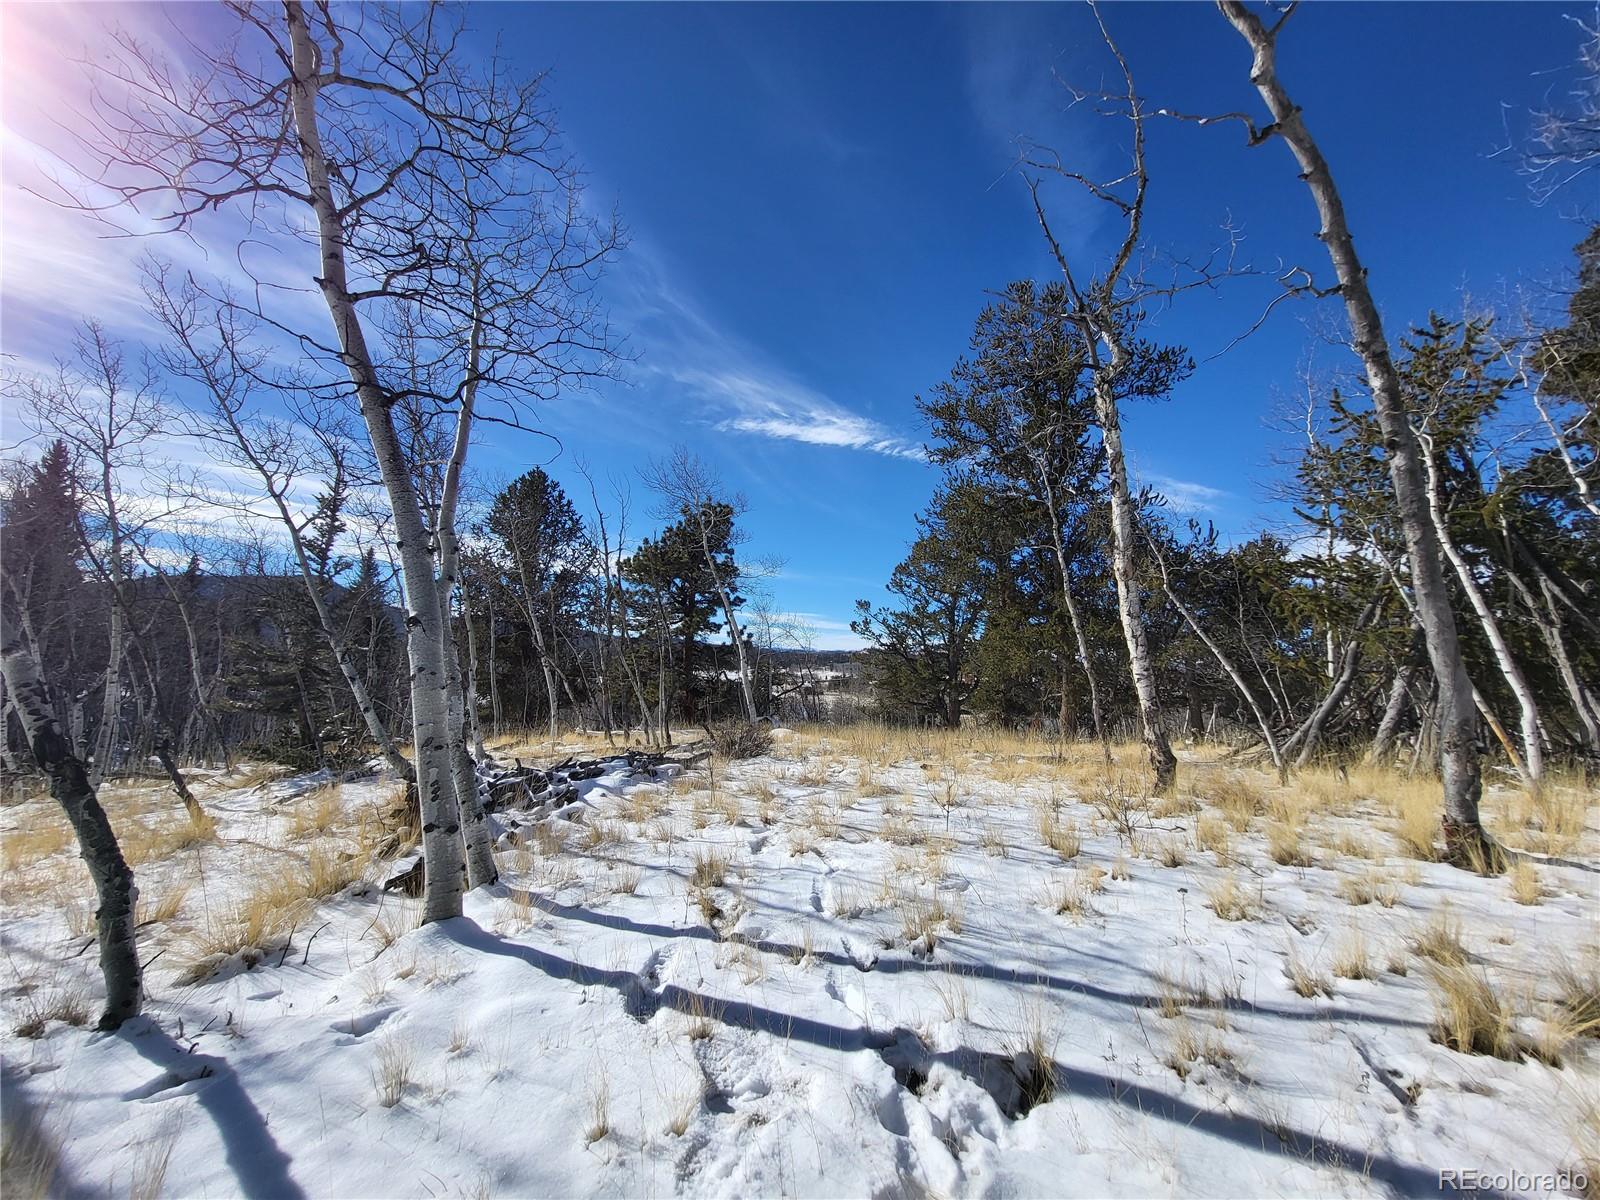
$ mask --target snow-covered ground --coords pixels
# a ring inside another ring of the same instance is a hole
[[[830,737],[821,730],[783,737],[770,756],[650,783],[615,772],[587,782],[574,812],[501,854],[502,885],[470,895],[465,919],[416,929],[416,902],[376,889],[374,814],[395,790],[382,780],[317,789],[315,779],[212,777],[200,789],[217,835],[168,852],[183,812],[160,787],[107,789],[107,808],[138,845],[148,1014],[114,1035],[96,1034],[86,878],[67,844],[33,832],[61,818],[43,798],[3,809],[7,859],[3,952],[5,1101],[13,1133],[33,1119],[56,1158],[52,1194],[215,1196],[1168,1196],[1437,1195],[1442,1171],[1520,1173],[1485,1192],[1563,1194],[1543,1180],[1600,1154],[1596,1060],[1560,1005],[1565,971],[1595,971],[1597,899],[1593,796],[1574,802],[1585,825],[1512,883],[1404,856],[1391,802],[1327,775],[1280,791],[1267,776],[1186,761],[1187,802],[1145,804],[1126,771],[1103,776],[1088,750],[1066,765],[1000,740]],[[1488,981],[1512,1018],[1506,1043],[1536,1050],[1517,1061],[1450,1050],[1434,1039],[1437,961],[1417,952],[1459,930],[1468,975]],[[355,873],[362,877],[320,901],[295,900]],[[260,946],[228,955],[247,919]]]

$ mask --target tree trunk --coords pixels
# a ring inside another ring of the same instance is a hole
[[[1121,622],[1137,698],[1142,734],[1155,775],[1154,794],[1169,795],[1175,786],[1177,763],[1161,723],[1154,666],[1149,648],[1135,564],[1135,533],[1117,401],[1113,391],[1114,381],[1122,366],[1125,352],[1115,338],[1105,334],[1112,360],[1108,367],[1097,372],[1094,388],[1095,407],[1107,458],[1112,532],[1112,562]]]
[[[460,815],[469,888],[491,885],[498,881],[491,828],[479,792],[474,764],[468,748],[467,699],[452,616],[453,598],[458,582],[460,557],[455,528],[461,477],[469,447],[479,373],[480,327],[475,315],[469,339],[466,368],[452,452],[445,471],[442,495],[436,519],[437,556],[440,572],[435,589],[439,609],[438,632],[445,673],[448,718],[446,730],[452,782]]]
[[[1338,661],[1336,674],[1326,694],[1306,722],[1284,745],[1284,754],[1288,753],[1298,747],[1299,751],[1294,764],[1297,770],[1304,769],[1309,763],[1319,744],[1326,723],[1345,698],[1354,679],[1360,658],[1359,633],[1369,625],[1380,609],[1380,600],[1374,598],[1359,617]]]
[[[1079,611],[1071,584],[1070,572],[1052,488],[1046,479],[1043,468],[1038,467],[1040,478],[1046,489],[1048,515],[1051,527],[1053,546],[1061,582],[1061,597],[1076,644],[1078,660],[1088,685],[1092,721],[1097,739],[1100,743],[1107,762],[1111,761],[1110,743],[1105,730],[1096,674],[1093,667]]]
[[[30,651],[13,632],[0,654],[0,666],[35,761],[50,779],[52,794],[62,806],[77,835],[81,855],[93,880],[99,904],[96,913],[101,966],[107,1002],[97,1027],[112,1031],[140,1012],[142,1003],[142,976],[137,954],[135,919],[137,893],[131,868],[127,865],[110,824],[81,761],[75,757],[53,715],[49,696]]]
[[[502,733],[504,717],[497,665],[497,654],[496,621],[493,603],[493,587],[486,590],[488,658],[488,678],[491,708],[491,733],[497,737]]]
[[[121,708],[121,672],[123,655],[124,621],[119,600],[116,595],[117,585],[114,581],[107,584],[113,590],[108,617],[108,632],[109,654],[105,676],[100,727],[97,731],[91,768],[87,783],[89,788],[98,790],[112,764]],[[112,558],[118,553],[114,548]]]
[[[1367,764],[1379,764],[1391,754],[1400,723],[1405,711],[1411,688],[1425,658],[1426,650],[1420,628],[1414,628],[1412,643],[1407,660],[1395,676],[1378,728],[1365,756]]]
[[[300,0],[290,0],[285,9],[292,51],[291,109],[316,220],[320,255],[318,283],[324,296],[391,506],[400,557],[406,610],[405,624],[411,679],[413,733],[426,874],[423,920],[428,922],[461,916],[465,874],[460,805],[453,786],[449,756],[447,680],[438,625],[441,608],[426,531],[409,469],[393,421],[389,394],[380,382],[347,281],[345,238],[323,151],[316,107],[322,65]]]
[[[1430,445],[1423,439],[1423,456],[1428,511],[1440,545],[1449,561],[1489,643],[1500,671],[1518,704],[1524,757],[1523,776],[1527,785],[1536,791],[1541,785],[1543,774],[1543,746],[1536,700],[1523,672],[1512,654],[1493,611],[1450,533],[1442,505],[1438,465]]]
[[[171,740],[164,738],[155,742],[154,751],[156,756],[172,784],[175,791],[184,805],[190,820],[197,823],[204,820],[205,813],[192,793],[174,757]]]
[[[1322,219],[1319,237],[1327,248],[1337,278],[1355,347],[1365,368],[1388,457],[1391,480],[1407,547],[1416,606],[1439,691],[1440,748],[1444,796],[1442,826],[1448,857],[1460,864],[1487,857],[1488,849],[1479,814],[1481,774],[1470,682],[1461,653],[1440,547],[1428,514],[1420,451],[1364,268],[1355,251],[1344,208],[1329,167],[1276,74],[1275,36],[1241,0],[1219,0],[1219,8],[1254,51],[1250,78],[1273,116],[1271,131],[1290,145]]]
[[[1221,647],[1203,628],[1192,612],[1171,587],[1164,560],[1158,554],[1157,561],[1162,574],[1164,590],[1176,609],[1196,635],[1211,652],[1228,675],[1253,713],[1281,781],[1287,778],[1287,770],[1285,760],[1265,711],[1246,681],[1242,672]]]
[[[479,763],[487,757],[478,709],[479,705],[476,683],[479,665],[475,628],[470,607],[464,604],[463,617],[467,634],[468,666],[466,682],[467,721],[474,757]]]

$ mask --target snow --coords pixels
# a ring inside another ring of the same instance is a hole
[[[78,978],[97,985],[84,937],[68,934],[69,851],[7,874],[4,1062],[7,1102],[36,1110],[61,1150],[56,1191],[122,1195],[145,1183],[170,1196],[640,1196],[653,1195],[1317,1196],[1437,1194],[1441,1168],[1552,1173],[1576,1168],[1585,1148],[1577,1116],[1600,1080],[1592,1055],[1568,1054],[1562,1067],[1458,1054],[1430,1040],[1429,977],[1416,957],[1404,977],[1387,970],[1412,932],[1443,911],[1459,917],[1468,949],[1537,1023],[1554,963],[1593,951],[1597,905],[1593,859],[1541,865],[1544,903],[1515,904],[1504,881],[1402,859],[1360,813],[1322,819],[1308,845],[1352,829],[1383,844],[1398,903],[1350,905],[1338,882],[1372,867],[1320,847],[1317,867],[1280,867],[1269,858],[1259,824],[1234,836],[1228,866],[1192,846],[1183,866],[1162,867],[1153,844],[1194,826],[1195,815],[1152,818],[1137,854],[1066,783],[998,769],[981,755],[935,764],[915,756],[872,767],[873,789],[850,754],[798,731],[772,756],[673,779],[645,782],[617,770],[584,783],[576,818],[550,822],[562,843],[502,852],[503,883],[470,895],[463,919],[414,929],[416,902],[377,889],[382,868],[302,915],[289,942],[191,985],[179,982],[192,932],[239,900],[273,863],[305,860],[318,835],[337,845],[394,790],[383,779],[343,785],[336,829],[296,838],[291,814],[318,779],[282,779],[241,788],[213,778],[201,792],[221,839],[136,868],[145,899],[187,881],[179,916],[140,929],[150,992],[147,1015],[111,1036],[51,1020],[38,1038],[15,1032],[31,1003]],[[1261,907],[1259,920],[1224,921],[1207,906],[1210,888],[1227,875]],[[1069,862],[1041,842],[1038,809],[1052,798],[1083,844]],[[1369,943],[1374,979],[1332,979],[1331,962],[1355,930]],[[1333,995],[1299,996],[1285,973],[1290,956],[1331,978]],[[5,809],[7,833],[53,817],[46,800]],[[715,853],[727,862],[721,885],[693,886]],[[1211,996],[1167,1016],[1183,983]],[[131,800],[147,815],[168,801],[153,787]],[[1075,887],[1086,909],[1058,914],[1056,900]],[[48,867],[68,882],[33,886]]]

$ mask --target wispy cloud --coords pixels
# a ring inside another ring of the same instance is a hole
[[[1143,481],[1158,490],[1168,501],[1174,511],[1182,513],[1218,512],[1233,495],[1225,490],[1196,482],[1159,474],[1146,474]]]
[[[669,381],[697,406],[702,419],[720,431],[818,446],[864,451],[915,462],[926,459],[921,445],[808,385],[721,327],[672,282],[660,256],[635,243],[620,312],[641,344],[640,370],[645,374]]]

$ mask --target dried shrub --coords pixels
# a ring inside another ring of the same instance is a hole
[[[719,757],[730,760],[741,760],[759,757],[768,753],[772,746],[771,730],[766,726],[754,723],[738,721],[727,721],[712,727],[710,731],[714,751]]]

